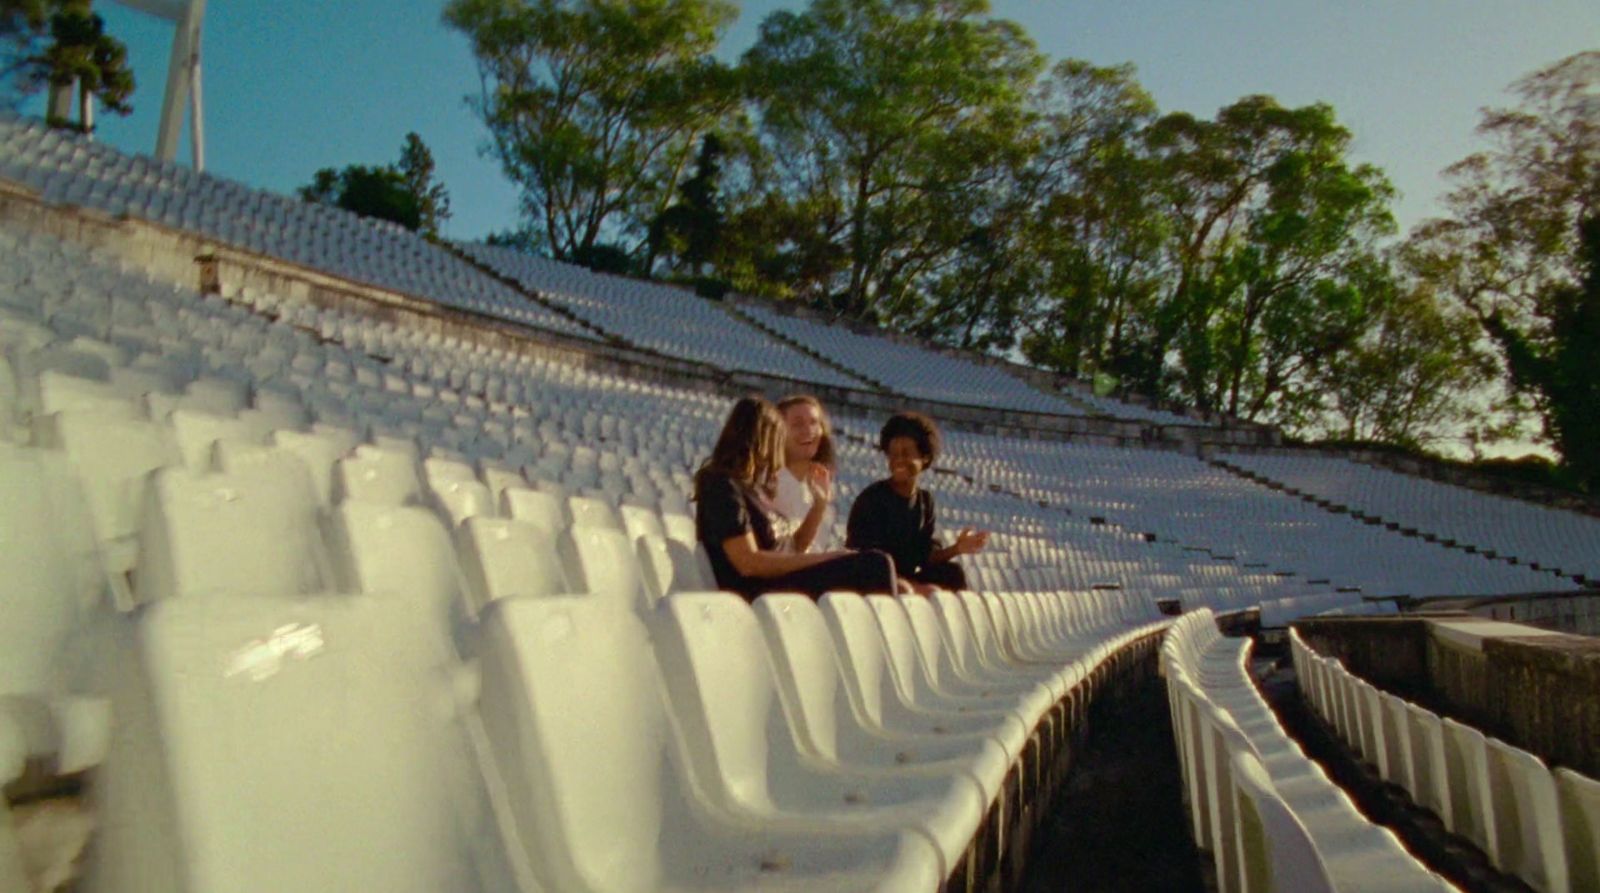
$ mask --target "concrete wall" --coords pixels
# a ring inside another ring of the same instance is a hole
[[[1291,624],[1315,651],[1340,658],[1349,670],[1373,684],[1538,755],[1553,765],[1567,766],[1592,777],[1600,777],[1600,639],[1489,621],[1459,612],[1452,615],[1409,618],[1308,618]]]

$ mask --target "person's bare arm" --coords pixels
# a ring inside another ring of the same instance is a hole
[[[987,531],[979,531],[972,528],[963,528],[952,545],[933,549],[930,556],[930,563],[944,563],[962,554],[972,554],[982,550],[986,544],[989,535]]]
[[[833,495],[831,473],[823,465],[812,465],[810,479],[802,483],[810,490],[813,500],[805,518],[794,532],[791,540],[795,553],[805,553],[814,542],[822,522],[825,517]]]
[[[722,545],[730,563],[741,576],[760,578],[774,577],[800,570],[849,554],[844,551],[802,554],[762,550],[758,546],[752,533],[747,532],[738,536],[727,538]]]

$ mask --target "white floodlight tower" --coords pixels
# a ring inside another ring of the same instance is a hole
[[[196,171],[204,169],[204,141],[200,51],[202,22],[207,0],[115,0],[123,6],[174,22],[175,26],[157,140],[156,157],[164,162],[175,159],[186,109],[190,112],[192,163]]]

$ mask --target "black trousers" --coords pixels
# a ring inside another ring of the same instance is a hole
[[[968,589],[967,579],[963,567],[953,560],[921,567],[914,573],[906,574],[907,579],[926,584],[930,584],[946,590],[960,592]]]
[[[894,594],[897,586],[893,562],[886,552],[867,550],[846,555],[776,577],[760,580],[760,591],[746,594],[750,599],[764,592],[798,592],[817,598],[830,591],[848,591],[866,594]]]

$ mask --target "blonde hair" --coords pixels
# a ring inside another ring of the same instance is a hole
[[[696,491],[703,475],[709,472],[719,473],[748,486],[756,487],[770,495],[775,485],[777,472],[784,467],[784,450],[786,430],[782,416],[774,405],[760,396],[748,396],[737,401],[731,410],[710,456],[700,467],[696,474]]]
[[[836,457],[831,420],[826,410],[817,398],[808,394],[796,394],[784,398],[776,404],[777,411],[786,419],[789,409],[798,405],[810,405],[818,411],[822,429],[816,453],[812,461],[822,464],[831,471],[836,468]]]

